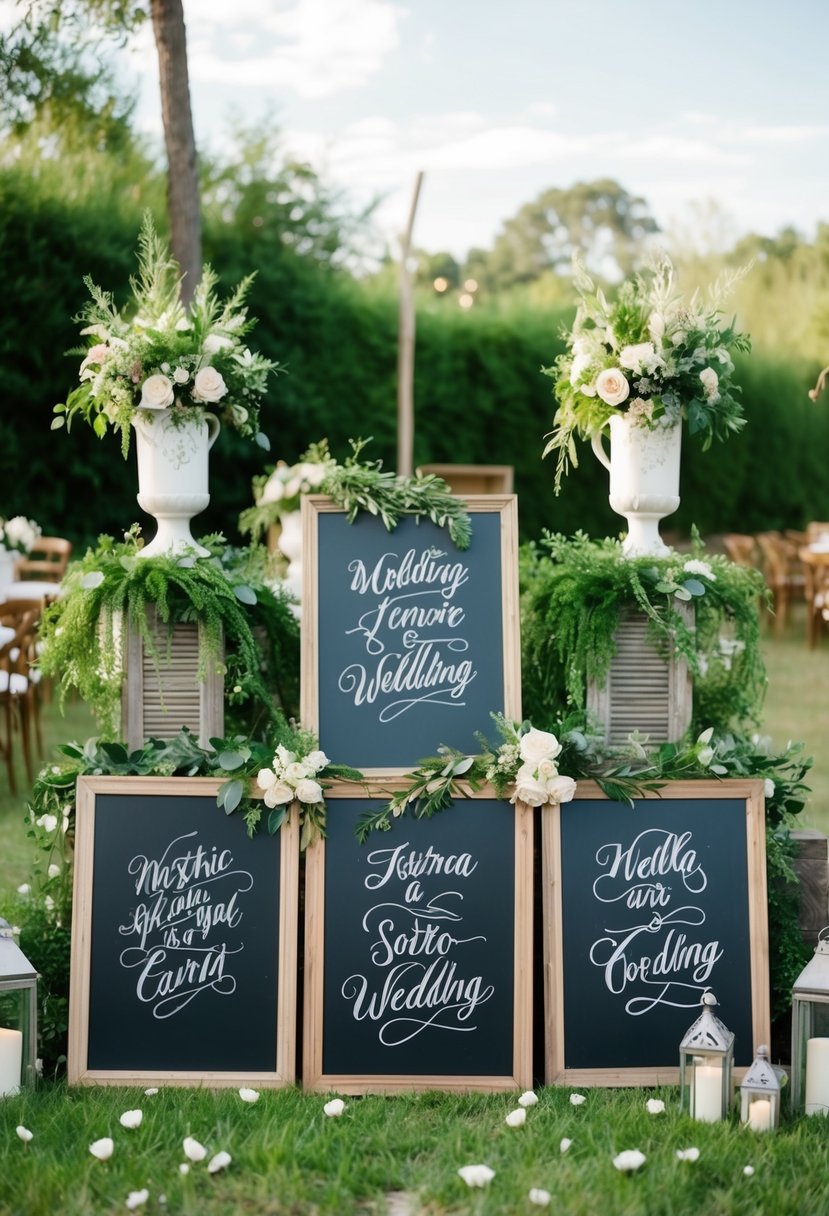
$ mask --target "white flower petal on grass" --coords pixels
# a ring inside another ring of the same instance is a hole
[[[158,1087],[150,1087],[144,1090],[145,1096],[152,1096],[156,1095],[159,1091]]]
[[[509,1127],[522,1127],[526,1120],[526,1109],[519,1107],[508,1113],[504,1120]]]
[[[743,1174],[747,1177],[753,1176],[755,1172],[754,1167],[750,1165],[746,1165],[743,1169]]]
[[[133,1210],[145,1204],[149,1198],[149,1191],[145,1187],[144,1189],[130,1192],[126,1201],[126,1206],[129,1210]]]
[[[189,1174],[191,1168],[189,1162],[181,1162],[178,1168],[181,1175],[185,1175]]]
[[[243,1087],[239,1089],[239,1095],[242,1101],[248,1103],[254,1103],[259,1100],[260,1094],[257,1090],[251,1088]]]
[[[203,1161],[207,1154],[207,1149],[193,1137],[186,1137],[183,1142],[183,1150],[186,1157],[192,1162],[197,1163]]]
[[[665,1112],[665,1106],[664,1101],[657,1099],[648,1099],[646,1103],[646,1108],[649,1114],[653,1115],[660,1114]]]
[[[646,1159],[645,1155],[639,1150],[625,1150],[613,1158],[613,1164],[616,1169],[622,1172],[631,1172],[637,1170],[645,1163]]]
[[[141,1125],[143,1118],[143,1112],[139,1109],[125,1111],[119,1118],[119,1122],[125,1129],[136,1129]]]
[[[538,1096],[532,1091],[525,1091],[518,1099],[519,1105],[522,1107],[529,1107],[538,1103]]]
[[[55,863],[49,865],[47,872],[47,876],[50,880],[59,876],[61,872],[61,866]]]
[[[562,1154],[566,1153],[570,1148],[573,1142],[572,1139],[566,1138],[562,1138],[559,1147]]]
[[[549,1192],[540,1188],[531,1188],[528,1194],[529,1201],[534,1204],[540,1206],[548,1206],[551,1201],[551,1196]]]
[[[678,1160],[685,1161],[694,1162],[698,1160],[701,1151],[695,1147],[691,1147],[684,1150],[676,1150],[676,1156]]]
[[[484,1164],[474,1164],[461,1167],[457,1171],[462,1180],[470,1187],[482,1187],[486,1186],[491,1182],[495,1175],[495,1171]]]
[[[16,1133],[20,1140],[26,1143],[30,1142],[33,1138],[33,1134],[29,1129],[19,1124],[16,1128]]]
[[[99,1160],[107,1160],[111,1157],[114,1150],[114,1142],[109,1136],[95,1141],[89,1147],[89,1152]]]
[[[26,883],[21,883],[17,888],[17,893],[24,896],[29,894],[31,890],[30,884]]]
[[[209,1173],[213,1174],[218,1172],[230,1165],[232,1158],[228,1151],[223,1150],[213,1156],[209,1162],[207,1168]]]
[[[333,1117],[338,1117],[342,1115],[345,1108],[345,1102],[340,1098],[335,1098],[324,1104],[323,1110],[326,1116]]]
[[[575,1093],[570,1095],[570,1101],[571,1105],[575,1106],[579,1106],[585,1103],[586,1099],[586,1095]]]

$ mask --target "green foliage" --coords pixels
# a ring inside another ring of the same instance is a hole
[[[615,651],[614,635],[624,612],[640,610],[647,616],[650,635],[661,652],[675,651],[686,658],[695,677],[696,717],[700,729],[709,725],[726,730],[734,720],[757,720],[766,684],[759,646],[758,603],[765,593],[760,573],[734,564],[719,556],[704,556],[698,540],[692,557],[626,558],[617,541],[593,541],[579,532],[571,541],[559,534],[548,534],[540,546],[523,546],[520,561],[523,681],[526,713],[538,727],[570,707],[584,708],[588,680],[603,680]],[[678,608],[693,603],[693,620],[689,622]]]
[[[106,536],[66,573],[65,592],[43,616],[41,665],[44,675],[58,679],[63,694],[75,687],[94,712],[103,733],[111,738],[116,731],[124,660],[120,640],[123,621],[129,619],[143,638],[145,650],[157,664],[161,656],[152,629],[150,605],[162,626],[181,621],[198,621],[202,643],[200,679],[205,677],[208,664],[220,665],[223,640],[227,647],[232,704],[251,703],[260,720],[271,725],[296,712],[298,673],[298,627],[286,599],[267,588],[253,558],[246,563],[232,550],[223,563],[224,543],[222,537],[204,538],[213,555],[208,558],[164,556],[144,559],[139,556],[139,531],[134,526],[121,544]],[[263,657],[252,630],[261,623],[273,661],[272,679],[262,672]]]

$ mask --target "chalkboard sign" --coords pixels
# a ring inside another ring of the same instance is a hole
[[[745,1069],[752,1061],[757,1044],[769,1041],[768,948],[763,783],[755,780],[669,782],[657,796],[637,799],[633,808],[606,799],[592,783],[580,783],[575,801],[543,810],[543,876],[547,1082],[581,1085],[659,1084],[677,1081],[680,1040],[698,1015],[702,993],[711,988],[719,1003],[718,1015],[735,1034],[735,1064]]]
[[[302,722],[318,734],[321,748],[335,761],[351,764],[365,772],[406,772],[444,743],[467,753],[480,751],[475,732],[493,735],[492,711],[520,720],[520,651],[517,585],[517,515],[514,495],[464,500],[472,514],[472,541],[468,550],[458,551],[446,531],[427,520],[406,516],[390,534],[378,517],[362,514],[350,525],[343,511],[321,496],[306,496],[302,502],[304,535]]]
[[[296,816],[273,837],[263,832],[250,839],[239,816],[229,817],[216,805],[216,779],[120,777],[78,779],[68,1070],[70,1083],[133,1084],[281,1085],[292,1082],[295,1074],[298,859]]]
[[[305,985],[303,1077],[306,1088],[356,1093],[425,1089],[496,1091],[531,1085],[532,811],[498,800],[485,788],[428,819],[395,818],[389,832],[376,832],[361,846],[354,835],[360,816],[374,805],[371,798],[354,797],[354,786],[337,785],[328,797],[327,838],[308,849],[306,877]]]

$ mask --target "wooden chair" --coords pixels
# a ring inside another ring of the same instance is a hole
[[[757,534],[756,538],[762,557],[762,569],[767,585],[772,593],[776,633],[781,633],[784,629],[790,603],[794,597],[802,598],[805,593],[805,576],[800,565],[797,546],[776,530]]]
[[[72,542],[60,537],[48,537],[40,536],[27,557],[18,560],[15,569],[15,577],[17,581],[35,579],[59,583],[65,574],[72,551]]]
[[[20,734],[26,772],[30,785],[34,779],[32,748],[32,735],[34,731],[39,753],[43,753],[37,681],[34,677],[33,666],[36,656],[37,629],[42,611],[41,600],[26,601],[21,600],[0,606],[0,622],[14,630],[13,637],[0,648],[0,710],[3,716],[4,736],[0,746],[7,769],[10,789],[14,795],[17,791],[14,761],[14,739],[16,729]]]
[[[758,567],[760,558],[754,536],[747,534],[725,534],[722,539],[728,558],[737,565],[749,567]]]
[[[807,526],[805,543],[810,545],[829,536],[829,522],[810,522]]]

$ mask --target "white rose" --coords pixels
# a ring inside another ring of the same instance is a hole
[[[276,775],[271,769],[261,769],[257,776],[257,784],[260,789],[267,790],[276,783]]]
[[[328,765],[329,759],[323,750],[313,750],[306,757],[306,763],[315,773],[320,771]]]
[[[328,470],[326,465],[321,463],[309,463],[304,466],[304,478],[311,488],[321,485],[327,476]]]
[[[717,372],[712,368],[706,367],[699,373],[699,377],[702,383],[708,398],[713,399],[716,395],[718,398],[718,390],[719,378]]]
[[[653,364],[655,359],[655,350],[651,341],[627,346],[622,349],[619,355],[619,362],[621,367],[631,370],[637,374],[641,374],[643,366],[650,368]]]
[[[539,762],[535,771],[539,779],[546,782],[558,775],[558,770],[553,760],[549,759],[545,759]]]
[[[142,384],[139,408],[159,410],[170,407],[174,402],[174,393],[172,381],[165,375],[157,374],[149,377]]]
[[[216,334],[209,334],[205,339],[203,343],[203,349],[205,353],[214,354],[223,349],[227,349],[233,346],[232,340],[222,335]]]
[[[277,472],[273,472],[264,485],[259,500],[260,503],[268,503],[280,501],[284,495],[284,485]]]
[[[271,808],[291,802],[295,796],[294,790],[284,782],[276,781],[264,792],[264,799],[265,805]]]
[[[569,380],[571,385],[575,386],[584,373],[588,370],[592,362],[591,356],[585,353],[575,354],[571,367]]]
[[[555,805],[572,800],[577,788],[576,783],[571,777],[564,775],[558,775],[546,781],[546,786],[549,802]]]
[[[515,790],[510,800],[513,803],[519,801],[531,807],[543,806],[548,800],[548,794],[546,784],[529,775],[522,776],[520,771],[516,778]]]
[[[596,391],[600,398],[607,404],[613,406],[620,405],[629,397],[630,387],[627,380],[620,370],[612,368],[608,368],[600,372],[596,380]]]
[[[197,372],[194,380],[193,399],[200,402],[211,403],[217,402],[226,394],[227,390],[223,377],[215,368],[208,366],[202,368]]]
[[[665,321],[660,313],[653,311],[648,320],[648,331],[653,341],[656,343],[660,341],[664,335],[665,329]]]
[[[554,734],[536,729],[531,729],[522,736],[519,743],[519,752],[521,759],[530,764],[537,765],[541,760],[554,759],[560,754],[562,747]]]
[[[304,778],[297,783],[296,788],[296,796],[300,802],[308,804],[315,804],[323,801],[323,790],[319,783],[309,778]]]
[[[311,775],[305,764],[297,761],[288,765],[285,770],[284,777],[289,782],[295,783]]]
[[[185,384],[189,379],[189,373],[187,369],[183,367],[177,367],[173,373],[173,379],[176,384]]]

